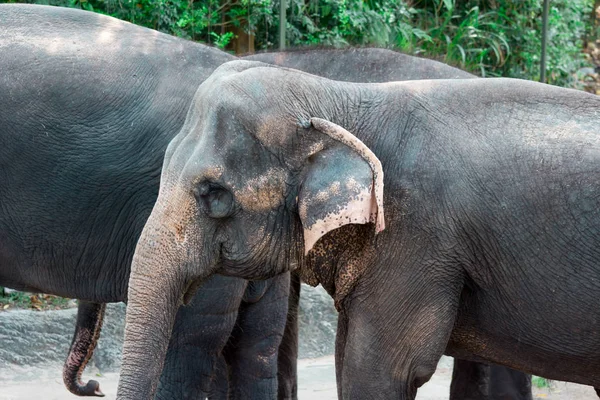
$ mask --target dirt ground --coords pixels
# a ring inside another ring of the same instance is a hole
[[[299,365],[299,400],[333,400],[337,399],[335,387],[334,357],[324,357],[319,359],[307,360],[300,360]],[[448,400],[450,383],[452,374],[452,359],[448,357],[443,357],[439,364],[435,374],[429,382],[418,390],[417,400]],[[551,388],[539,389],[534,387],[534,399],[560,400],[597,400],[598,398],[592,387],[562,382],[553,382]]]
[[[79,398],[68,393],[62,384],[60,370],[40,372],[33,379],[29,373],[22,375],[21,379],[16,378],[11,382],[2,382],[0,393],[0,400],[73,400]],[[317,359],[301,360],[299,364],[299,399],[304,400],[336,400],[334,361],[332,356]],[[590,387],[560,382],[554,382],[550,389],[534,389],[534,398],[538,399],[559,400],[597,400],[594,390]],[[419,390],[417,400],[447,400],[451,376],[451,359],[443,358],[433,378]],[[106,395],[105,399],[115,399],[116,393],[118,374],[113,373],[93,378],[101,382],[101,387]],[[90,375],[86,375],[83,379],[89,379]]]

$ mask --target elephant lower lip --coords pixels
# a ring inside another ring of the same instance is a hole
[[[199,287],[203,284],[206,279],[206,277],[202,278],[201,278],[191,281],[185,291],[183,297],[183,303],[184,305],[188,305],[190,303]]]

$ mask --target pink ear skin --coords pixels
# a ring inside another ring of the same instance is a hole
[[[383,173],[380,162],[373,152],[362,142],[348,131],[338,125],[319,118],[311,118],[311,124],[316,129],[344,145],[321,151],[313,155],[299,195],[299,210],[304,229],[305,253],[309,252],[317,241],[325,234],[346,224],[358,224],[375,223],[375,234],[385,229],[383,205]]]

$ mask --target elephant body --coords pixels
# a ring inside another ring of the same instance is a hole
[[[191,296],[194,287],[215,273],[261,280],[297,268],[308,283],[322,285],[331,294],[340,313],[336,343],[336,371],[340,399],[414,399],[417,389],[431,377],[442,353],[468,360],[496,363],[552,378],[599,386],[597,371],[600,342],[594,333],[600,329],[600,314],[595,301],[600,294],[600,196],[600,141],[599,98],[589,94],[521,80],[493,79],[439,80],[361,84],[333,81],[293,70],[247,61],[232,61],[220,67],[199,88],[182,129],[167,148],[159,198],[145,226],[132,261],[124,355],[118,399],[128,399],[151,397],[158,374],[148,367],[147,354],[159,361],[166,350],[172,320],[182,296]],[[145,301],[162,292],[159,305]],[[144,317],[158,311],[162,320]],[[141,330],[152,333],[138,340]]]
[[[385,49],[373,48],[325,49],[315,50],[310,48],[287,51],[255,54],[241,57],[245,60],[258,61],[295,69],[330,79],[352,82],[369,83],[430,79],[470,79],[476,76],[443,63],[428,59],[411,56]]]

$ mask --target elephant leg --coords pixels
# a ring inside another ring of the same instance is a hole
[[[95,303],[84,301],[79,301],[75,331],[68,355],[63,367],[63,381],[67,389],[72,393],[79,396],[104,396],[100,389],[98,381],[92,380],[84,384],[81,380],[82,373],[92,356],[100,334],[104,316],[106,304],[102,303]]]
[[[287,315],[290,277],[288,273],[269,279],[263,293],[260,298],[256,298],[256,288],[252,287],[254,282],[249,283],[247,291],[251,293],[251,302],[242,303],[235,329],[224,352],[230,371],[230,399],[238,400],[267,399],[276,399],[278,390],[277,375],[278,351],[285,328]],[[257,281],[258,286],[264,284]]]
[[[218,358],[215,368],[215,378],[214,376],[212,387],[207,397],[208,400],[228,400],[229,396],[229,368],[223,355]]]
[[[462,284],[460,280],[441,279],[437,281],[424,279],[425,275],[414,274],[410,277],[398,280],[388,279],[376,280],[365,278],[345,301],[338,318],[338,331],[336,339],[336,363],[339,399],[414,400],[418,389],[431,378],[446,347],[456,319]],[[401,267],[397,269],[401,273],[409,273],[415,269]]]
[[[299,301],[301,289],[301,281],[298,273],[291,273],[290,292],[288,302],[288,311],[284,334],[279,348],[278,359],[278,400],[297,400],[297,370],[298,348],[298,315]]]
[[[489,396],[490,388],[490,367],[485,364],[463,360],[455,358],[454,362],[452,378],[450,390],[450,400],[492,400]]]
[[[457,359],[455,357],[450,394],[450,400],[502,400],[506,399],[517,400],[532,400],[531,383],[531,376],[522,372],[505,367],[496,365],[491,365],[475,362]]]
[[[217,380],[217,389],[222,390],[223,380],[216,375],[218,371],[215,367],[221,355],[223,349],[234,327],[238,312],[247,283],[246,280],[215,275],[200,288],[189,305],[180,307],[177,314],[163,370],[155,399],[160,400],[203,400],[212,394],[214,381]]]
[[[596,393],[599,398],[600,396],[600,388],[594,388]]]
[[[509,368],[497,365],[490,365],[490,386],[490,399],[495,400],[502,400],[506,399],[517,400],[532,400],[531,375]]]

